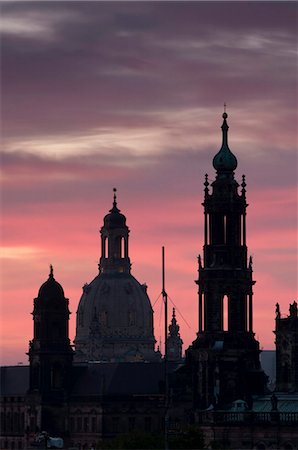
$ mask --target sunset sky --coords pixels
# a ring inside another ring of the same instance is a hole
[[[133,275],[142,283],[147,282],[152,305],[161,292],[161,247],[166,246],[166,290],[183,316],[177,314],[185,349],[195,339],[197,330],[197,257],[203,246],[203,186],[205,172],[212,181],[215,175],[211,160],[220,148],[223,102],[227,103],[230,148],[238,158],[237,179],[246,173],[248,206],[247,227],[248,251],[253,257],[254,278],[257,282],[254,289],[254,329],[262,348],[274,349],[274,322],[275,302],[280,302],[282,314],[288,313],[288,304],[297,298],[297,2],[56,2],[2,2],[2,87],[2,177],[1,302],[1,364],[27,363],[28,340],[33,337],[32,309],[40,286],[48,277],[50,264],[54,265],[54,277],[62,284],[71,309],[70,338],[74,338],[76,311],[84,283],[96,277],[100,250],[99,232],[104,216],[112,206],[113,187],[118,188],[118,206],[126,216],[130,231],[130,255]],[[155,303],[155,338],[162,341],[161,299]]]

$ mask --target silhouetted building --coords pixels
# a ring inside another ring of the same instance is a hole
[[[101,256],[99,264],[99,273],[93,281],[83,287],[83,293],[78,307],[75,343],[75,361],[108,361],[112,362],[127,361],[156,361],[160,359],[160,354],[154,351],[155,343],[153,328],[153,311],[147,292],[146,284],[141,285],[131,274],[131,265],[129,255],[129,230],[126,224],[126,218],[117,207],[115,188],[113,206],[109,213],[104,218],[104,224],[101,230]]]
[[[69,300],[65,298],[62,286],[54,279],[52,265],[49,278],[39,289],[38,297],[34,299],[33,319],[34,327],[34,334],[33,339],[29,344],[29,359],[30,369],[28,399],[30,405],[29,422],[40,430],[49,429],[56,434],[63,433],[65,429],[64,419],[67,409],[68,394],[70,387],[73,353],[69,338],[68,326],[70,313],[68,308]]]
[[[204,215],[204,252],[203,261],[199,258],[199,277],[197,283],[199,287],[199,325],[198,336],[186,353],[194,374],[194,386],[195,406],[201,410],[211,405],[221,407],[237,399],[245,400],[250,403],[252,395],[264,393],[265,383],[265,376],[260,366],[259,355],[259,344],[253,334],[253,295],[252,258],[247,258],[246,233],[246,185],[244,176],[242,177],[241,192],[237,192],[239,185],[233,176],[237,165],[237,159],[228,147],[228,134],[227,113],[224,111],[222,129],[222,147],[213,159],[213,166],[216,171],[216,180],[210,186],[207,174],[205,182]]]
[[[168,359],[169,361],[180,362],[182,361],[182,346],[183,342],[180,336],[179,332],[180,328],[177,322],[176,317],[175,308],[173,308],[171,323],[169,326],[169,332],[167,340],[167,351]]]
[[[298,392],[298,323],[297,304],[295,300],[289,307],[289,314],[286,318],[281,316],[279,304],[276,304],[276,325],[275,329],[276,343],[276,390],[283,392]]]
[[[51,266],[49,278],[40,288],[33,309],[33,338],[29,345],[29,366],[1,367],[1,449],[29,448],[36,435],[41,431],[62,437],[66,447],[75,447],[79,449],[104,448],[107,440],[141,430],[150,436],[166,434],[169,439],[176,437],[181,446],[190,426],[192,436],[204,436],[207,448],[245,449],[298,449],[298,412],[297,303],[292,303],[288,317],[282,318],[278,304],[276,310],[277,392],[265,393],[266,378],[260,366],[259,356],[260,350],[253,331],[253,292],[252,259],[247,257],[246,234],[246,183],[243,175],[240,194],[238,182],[233,177],[238,162],[228,147],[227,137],[228,129],[226,112],[222,126],[223,140],[222,147],[212,161],[217,173],[215,181],[210,185],[206,175],[204,207],[205,235],[203,262],[199,255],[199,324],[197,338],[187,351],[186,362],[182,358],[182,342],[174,309],[167,340],[168,360],[164,365],[159,351],[154,351],[153,317],[152,308],[145,288],[131,274],[126,219],[117,206],[115,194],[112,210],[105,216],[101,234],[102,248],[98,276],[88,285],[84,286],[77,314],[76,356],[73,351],[68,335],[69,307],[62,286],[55,280]]]

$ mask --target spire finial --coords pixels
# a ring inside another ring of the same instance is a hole
[[[224,103],[224,111],[222,115],[223,118],[225,122],[226,118],[227,120],[228,115],[226,111],[226,107],[227,107],[226,103]]]
[[[53,266],[54,265],[50,264],[50,272],[49,277],[53,278]]]
[[[117,202],[116,195],[117,190],[114,186],[113,191],[114,192],[113,199],[113,206],[117,207],[115,206],[117,206]]]

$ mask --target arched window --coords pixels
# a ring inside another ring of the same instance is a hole
[[[227,295],[224,295],[223,297],[222,304],[222,308],[223,314],[222,321],[223,331],[228,331],[229,329],[229,300]]]
[[[121,244],[120,257],[123,258],[125,257],[125,240],[123,236],[121,239]]]

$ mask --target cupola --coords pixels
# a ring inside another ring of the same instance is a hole
[[[128,243],[129,229],[126,224],[126,217],[121,213],[119,208],[117,207],[116,188],[114,190],[113,205],[108,214],[104,218],[104,224],[100,231],[101,235],[101,248],[102,246],[99,268],[100,272],[109,273],[130,273],[130,269],[131,265],[128,253]]]
[[[39,290],[38,295],[38,299],[42,299],[44,301],[59,300],[59,299],[63,300],[65,299],[64,295],[64,291],[62,287],[55,279],[53,275],[53,267],[54,266],[50,265],[50,272],[48,280],[44,283],[42,285]]]

